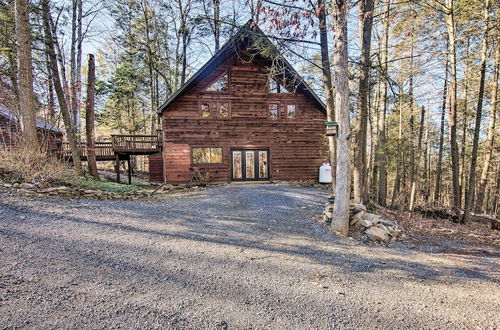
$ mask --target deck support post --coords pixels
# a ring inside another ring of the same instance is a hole
[[[116,175],[116,179],[117,183],[119,183],[121,182],[120,177],[120,161],[119,154],[116,154],[116,160],[115,167]]]
[[[131,161],[131,157],[132,156],[128,155],[127,163],[128,171],[128,184],[130,185],[132,181],[132,174]]]

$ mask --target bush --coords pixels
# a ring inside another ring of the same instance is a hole
[[[11,182],[38,182],[42,184],[47,184],[61,182],[69,182],[76,178],[76,174],[72,168],[55,157],[43,151],[37,151],[30,148],[22,147],[12,149],[0,148],[0,175],[5,180]]]

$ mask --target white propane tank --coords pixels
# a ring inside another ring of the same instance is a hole
[[[322,183],[331,183],[332,181],[332,175],[331,171],[332,171],[331,165],[327,162],[324,162],[320,168],[319,171],[319,182]]]

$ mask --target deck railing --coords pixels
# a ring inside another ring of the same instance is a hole
[[[96,158],[114,158],[114,152],[112,146],[112,142],[95,142],[95,148]],[[67,157],[71,157],[71,151],[68,142],[63,142],[62,147],[62,152],[63,156]],[[83,142],[78,144],[82,158],[87,158],[87,144]]]
[[[161,138],[159,134],[157,135],[112,135],[112,139],[113,149],[116,152],[134,153],[149,152],[159,152],[161,149]]]

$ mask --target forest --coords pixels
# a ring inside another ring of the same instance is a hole
[[[410,211],[434,207],[449,209],[458,223],[467,223],[472,214],[498,214],[500,207],[500,158],[497,98],[500,54],[499,25],[499,2],[492,0],[228,0],[70,0],[0,0],[0,104],[15,110],[22,119],[24,143],[34,146],[38,144],[33,123],[36,116],[64,128],[74,156],[76,171],[83,173],[78,156],[77,141],[86,137],[85,121],[87,109],[95,107],[96,137],[103,138],[112,134],[154,134],[159,127],[156,109],[181,86],[243,25],[250,19],[263,30],[327,105],[329,119],[339,123],[338,137],[328,139],[331,160],[334,170],[335,215],[339,220],[339,231],[344,231],[350,201]],[[89,70],[93,73],[95,56],[95,84],[88,84]]]

